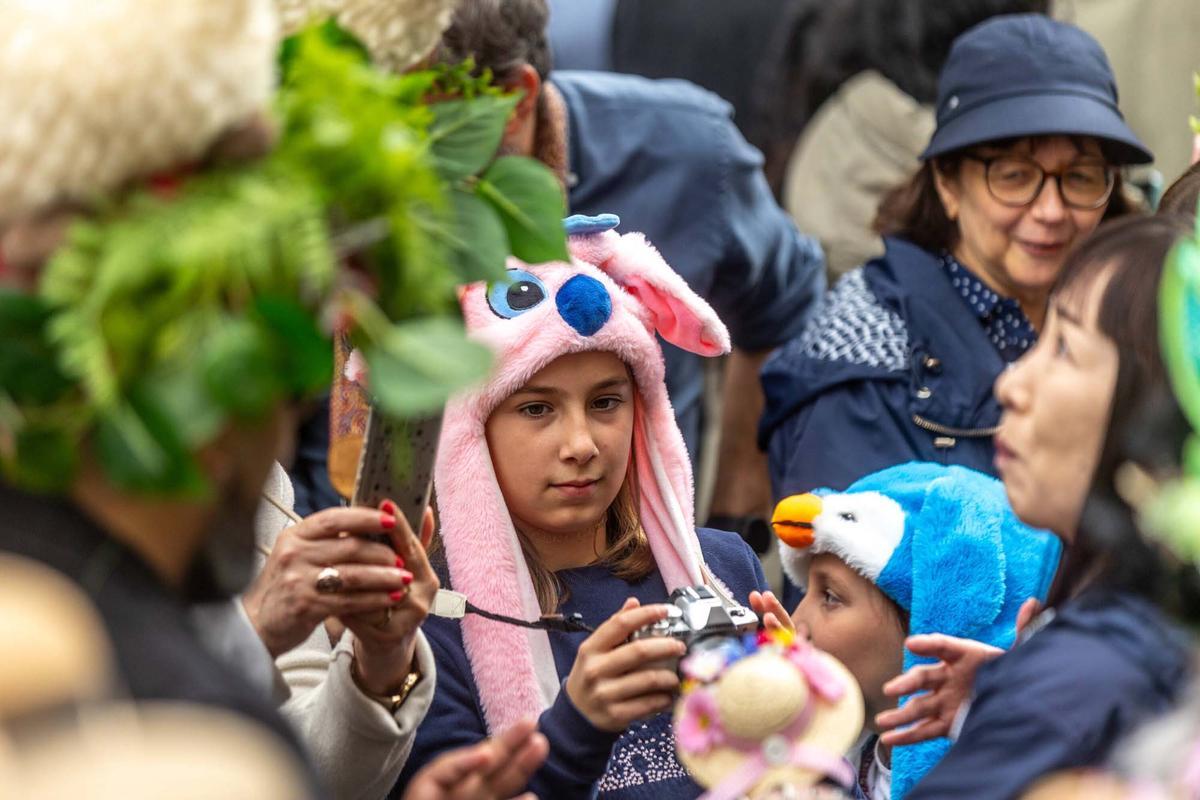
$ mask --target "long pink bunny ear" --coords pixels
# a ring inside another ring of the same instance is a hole
[[[610,229],[602,232],[570,235],[569,248],[573,256],[598,267],[641,303],[649,315],[654,329],[663,339],[680,348],[704,356],[718,356],[730,351],[730,341],[728,331],[711,307],[688,287],[686,283],[664,260],[657,250],[639,233],[619,235]]]

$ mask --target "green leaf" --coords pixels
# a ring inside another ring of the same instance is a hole
[[[277,361],[275,368],[285,379],[295,395],[307,395],[329,387],[333,372],[333,346],[331,340],[320,331],[312,314],[294,301],[278,296],[264,296],[256,299],[254,309],[274,338]]]
[[[36,296],[10,290],[0,289],[0,337],[18,335],[31,330],[40,330],[50,315],[51,311],[45,302]]]
[[[465,388],[485,378],[493,360],[490,350],[466,337],[461,321],[451,317],[439,317],[402,323],[391,328],[382,340],[367,347],[365,353],[369,368],[371,394],[386,412],[398,418],[406,418],[437,411],[454,392]]]
[[[8,292],[0,292],[0,388],[18,405],[44,405],[54,402],[69,390],[73,384],[60,370],[53,350],[46,339],[45,326],[51,313],[48,308],[39,298]]]
[[[199,495],[206,489],[206,483],[192,455],[180,439],[171,419],[144,397],[131,397],[129,403],[102,412],[98,420],[95,439],[97,456],[107,476],[119,487],[129,491],[183,495]]]
[[[486,171],[477,185],[477,192],[497,210],[508,234],[511,253],[529,264],[569,260],[562,219],[565,215],[565,204],[562,187],[549,169],[538,161],[526,157],[507,156],[497,159]]]
[[[246,420],[258,420],[265,416],[280,398],[282,380],[277,362],[273,359],[271,343],[254,323],[244,318],[231,319],[219,327],[211,337],[202,356],[205,384],[211,396],[234,416]]]
[[[42,341],[32,341],[26,338],[12,337],[0,340],[0,388],[8,394],[13,401],[20,405],[48,405],[58,400],[76,384],[59,370],[52,351]]]
[[[60,428],[39,429],[31,427],[17,431],[14,463],[8,470],[10,479],[25,489],[41,492],[53,492],[66,490],[77,468],[77,452],[75,442]]]
[[[195,451],[212,440],[220,431],[228,417],[212,402],[201,371],[192,367],[173,371],[158,371],[142,379],[135,391],[145,398],[147,402],[160,410],[163,415],[172,421],[172,425],[183,445],[190,451]]]
[[[311,47],[314,41],[323,43],[335,49],[355,53],[363,63],[370,63],[369,51],[363,42],[346,29],[340,26],[332,16],[327,16],[324,20],[317,18],[309,25],[282,41],[278,55],[280,74],[285,81],[291,76],[294,64],[301,58],[305,46]]]
[[[457,266],[458,276],[462,284],[482,280],[494,280],[503,276],[506,260],[509,254],[508,235],[495,209],[476,195],[456,190],[450,194],[455,213],[455,230],[447,244]]]
[[[438,171],[445,179],[453,181],[477,174],[493,159],[500,144],[505,125],[519,98],[515,95],[481,95],[469,100],[451,100],[433,103],[431,107],[434,119],[429,131],[429,143],[437,164]]]

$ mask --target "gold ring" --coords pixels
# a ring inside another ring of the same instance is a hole
[[[330,566],[322,569],[318,574],[315,583],[316,592],[324,594],[335,593],[339,591],[343,588],[343,580],[337,568]]]

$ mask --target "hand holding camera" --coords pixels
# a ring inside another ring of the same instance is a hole
[[[726,602],[707,586],[680,588],[671,594],[671,604],[643,606],[634,598],[627,599],[623,607],[584,641],[566,683],[566,691],[578,710],[599,729],[614,732],[622,731],[632,722],[669,709],[679,688],[678,663],[686,653],[719,643],[730,637],[757,630],[758,618],[750,609]]]
[[[686,642],[670,637],[648,637],[635,640],[631,638],[636,632],[666,620],[669,607],[664,605],[641,606],[636,598],[627,599],[621,609],[596,629],[579,647],[575,661],[564,688],[575,707],[597,728],[614,733],[622,731],[632,722],[669,709],[679,688],[679,679],[674,670],[665,668],[646,668],[647,664],[677,660],[686,652]]]

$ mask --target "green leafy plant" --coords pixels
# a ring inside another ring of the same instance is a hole
[[[360,43],[329,21],[308,29],[283,44],[277,108],[281,137],[271,155],[251,165],[192,176],[169,198],[142,188],[114,198],[77,223],[45,269],[37,295],[0,290],[0,466],[8,480],[36,490],[58,491],[70,484],[88,447],[112,480],[123,488],[145,492],[198,494],[207,490],[194,453],[230,422],[255,422],[288,398],[312,394],[328,384],[332,371],[331,342],[319,321],[344,314],[370,365],[378,406],[396,418],[425,414],[487,372],[490,355],[465,337],[455,298],[458,283],[499,278],[509,253],[531,262],[566,258],[562,190],[548,169],[530,159],[494,156],[516,98],[501,94],[467,65],[392,76],[371,66]]]
[[[1195,235],[1177,242],[1168,256],[1159,289],[1160,325],[1160,345],[1172,388],[1193,430],[1185,445],[1181,461],[1181,475],[1158,489],[1140,512],[1146,529],[1161,539],[1179,558],[1200,563],[1200,436],[1195,432],[1200,430],[1200,218],[1197,218]]]

